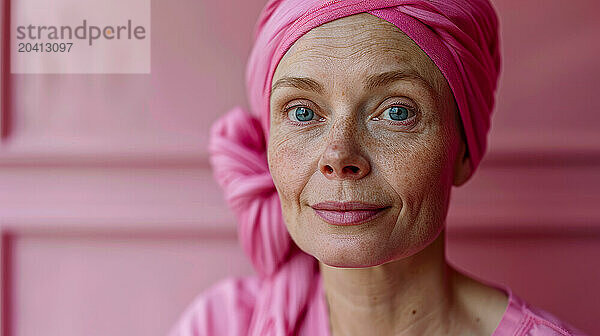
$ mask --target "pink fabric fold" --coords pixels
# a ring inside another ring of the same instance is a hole
[[[452,0],[436,1],[414,0],[338,0],[325,2],[321,0],[274,0],[267,3],[259,17],[255,33],[255,43],[246,68],[247,91],[250,107],[248,112],[238,106],[215,122],[211,130],[209,149],[214,176],[223,189],[226,200],[238,219],[238,231],[240,243],[261,279],[247,335],[291,335],[307,328],[302,325],[307,311],[312,311],[317,301],[316,291],[319,277],[316,260],[298,249],[293,243],[284,225],[278,196],[268,169],[266,150],[269,133],[269,94],[274,71],[281,58],[293,43],[310,29],[339,18],[363,12],[368,12],[392,23],[414,40],[435,63],[447,80],[453,92],[464,127],[473,172],[484,155],[500,65],[496,15],[488,0]]]
[[[259,275],[266,277],[272,275],[280,268],[280,264],[284,261],[289,250],[291,239],[283,222],[279,200],[268,166],[266,155],[266,149],[262,129],[258,120],[239,107],[234,109],[215,122],[211,128],[211,135],[209,144],[210,162],[213,169],[213,175],[224,191],[225,199],[238,218],[238,236],[243,249],[249,257]]]

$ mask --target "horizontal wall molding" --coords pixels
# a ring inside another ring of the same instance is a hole
[[[481,163],[481,168],[524,167],[544,168],[545,167],[568,167],[591,166],[600,166],[600,145],[598,149],[593,149],[566,151],[552,151],[547,149],[534,151],[501,151],[491,152],[485,156]]]
[[[101,227],[89,227],[83,226],[80,228],[62,228],[58,225],[53,227],[46,226],[24,225],[18,225],[18,223],[14,223],[1,231],[8,236],[26,236],[30,238],[34,238],[53,239],[53,238],[84,239],[129,240],[175,240],[179,241],[196,240],[237,240],[237,232],[234,223],[222,223],[219,228],[205,228],[200,225],[195,229],[180,229],[150,228],[142,230],[123,229],[119,229],[115,226]]]
[[[138,168],[163,168],[167,169],[176,168],[195,168],[206,169],[210,168],[209,159],[205,152],[185,153],[153,151],[145,152],[141,151],[120,153],[116,152],[68,153],[13,153],[0,151],[0,169],[7,167],[37,167],[41,168],[52,167],[100,168],[107,169]]]
[[[491,226],[481,227],[457,227],[449,225],[447,229],[447,237],[452,240],[497,240],[501,239],[512,240],[524,239],[531,240],[536,240],[559,239],[564,240],[568,239],[587,240],[600,240],[600,222],[595,226],[577,226],[543,225],[529,225],[525,227],[510,225],[506,223],[502,223]]]
[[[114,226],[89,228],[62,228],[58,226],[51,227],[47,226],[23,225],[13,224],[2,230],[3,235],[48,239],[61,239],[124,240],[160,240],[195,241],[204,240],[237,241],[238,237],[234,223],[221,223],[220,228],[207,229],[199,225],[194,229],[178,229],[150,228],[142,230],[119,229]],[[510,240],[523,239],[527,240],[556,239],[600,240],[600,226],[592,227],[548,227],[527,228],[506,226],[502,227],[459,227],[450,224],[445,231],[448,239],[459,241],[464,240],[491,240],[505,239]]]
[[[193,152],[170,150],[143,150],[119,152],[115,151],[63,152],[15,152],[2,149],[0,144],[0,170],[4,167],[86,167],[111,169],[130,168],[165,168],[188,167],[210,168],[208,153],[204,147]],[[547,148],[517,150],[498,150],[487,153],[481,163],[481,169],[509,167],[555,167],[600,166],[600,146],[596,148],[579,148],[551,150]]]

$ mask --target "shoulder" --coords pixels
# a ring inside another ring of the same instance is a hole
[[[238,277],[225,279],[212,286],[196,297],[183,313],[169,332],[168,336],[193,336],[216,335],[244,335],[249,325],[260,284],[258,277]]]
[[[518,336],[585,336],[585,334],[571,325],[552,314],[528,303],[516,295],[507,286],[505,289],[509,295],[509,303],[505,313],[500,323],[493,336],[513,335]]]
[[[586,335],[568,323],[558,318],[554,315],[530,304],[515,294],[508,286],[465,275],[460,272],[454,274],[458,296],[458,304],[461,304],[476,323],[472,328],[476,330],[475,334],[498,336],[584,336]]]

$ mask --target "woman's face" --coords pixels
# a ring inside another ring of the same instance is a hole
[[[451,186],[462,184],[469,176],[468,160],[464,158],[464,143],[461,139],[453,96],[445,79],[437,67],[415,43],[392,24],[367,13],[363,13],[336,20],[315,28],[303,36],[290,48],[276,68],[270,100],[270,136],[268,146],[268,163],[281,203],[284,220],[291,237],[300,248],[331,267],[364,267],[376,265],[415,254],[432,242],[443,229]],[[384,209],[376,212],[359,211],[347,212],[316,211],[312,206],[325,201],[342,202],[356,201],[378,205]],[[374,215],[369,221],[353,225],[332,224],[331,218]]]

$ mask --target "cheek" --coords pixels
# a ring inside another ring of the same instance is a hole
[[[451,144],[437,132],[433,136],[426,136],[399,143],[392,147],[388,146],[384,150],[379,152],[379,170],[394,191],[402,200],[402,212],[398,219],[404,221],[404,225],[398,225],[397,229],[410,225],[420,226],[427,225],[425,222],[433,223],[440,222],[438,217],[446,215],[444,211],[452,184],[452,161]],[[435,216],[438,220],[432,221]]]
[[[378,142],[385,145],[373,148],[371,152],[373,160],[380,166],[380,173],[386,176],[389,181],[401,190],[421,190],[427,187],[428,182],[437,182],[448,179],[443,177],[449,174],[448,169],[452,167],[450,163],[451,159],[451,144],[438,132],[432,132],[429,134],[416,136],[412,138],[399,140],[392,137],[388,139],[382,139]]]
[[[281,200],[284,207],[289,206],[288,203],[295,202],[298,200],[303,187],[310,175],[314,153],[311,153],[309,148],[303,143],[299,143],[289,136],[281,136],[277,134],[272,134],[268,146],[268,158],[269,168]]]
[[[303,197],[303,193],[310,178],[314,172],[315,152],[308,148],[305,143],[300,143],[292,137],[288,136],[282,136],[272,132],[268,147],[268,157],[269,169],[276,187],[281,206],[282,214],[285,224],[291,236],[294,241],[303,235],[299,233],[302,213],[302,208],[301,204],[306,201]]]

